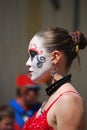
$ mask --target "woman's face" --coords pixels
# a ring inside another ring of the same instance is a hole
[[[45,78],[45,76],[48,76],[50,72],[51,66],[52,66],[51,63],[51,57],[49,53],[48,53],[46,48],[44,47],[43,43],[43,39],[39,38],[38,36],[34,36],[30,42],[28,50],[29,54],[29,58],[26,64],[29,68],[28,73],[29,71],[29,75],[31,79],[31,80],[35,81]]]

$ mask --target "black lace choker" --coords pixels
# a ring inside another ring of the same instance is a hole
[[[47,88],[45,90],[47,95],[50,96],[60,87],[64,84],[68,82],[71,82],[71,75],[72,74],[68,75],[57,81]]]

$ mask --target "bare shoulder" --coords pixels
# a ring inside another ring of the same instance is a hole
[[[55,105],[56,107],[54,108],[57,108],[61,111],[65,110],[63,111],[68,110],[68,114],[70,110],[72,110],[71,113],[74,109],[74,114],[77,110],[79,112],[83,111],[82,112],[85,110],[84,106],[84,102],[82,98],[79,94],[69,93],[65,93],[64,96],[63,94]],[[61,108],[61,109],[60,110],[60,108]]]
[[[67,93],[62,96],[60,98],[57,103],[56,103],[54,107],[56,108],[54,108],[55,110],[55,115],[57,119],[58,120],[59,120],[63,123],[69,124],[70,122],[71,126],[73,123],[73,126],[76,125],[78,126],[81,125],[82,122],[84,125],[85,119],[85,109],[83,100],[81,96],[73,93]]]

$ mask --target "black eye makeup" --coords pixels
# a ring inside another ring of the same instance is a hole
[[[31,58],[32,61],[33,59],[37,54],[37,52],[33,51],[29,51],[29,55]]]

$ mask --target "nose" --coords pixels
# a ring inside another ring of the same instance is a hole
[[[26,66],[31,67],[31,58],[29,58],[26,63]]]

